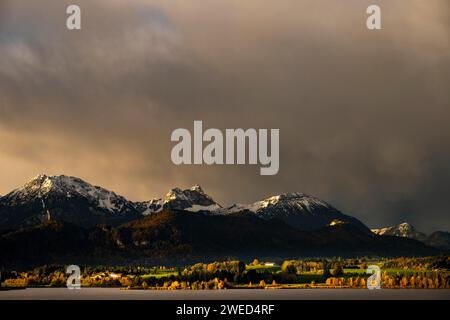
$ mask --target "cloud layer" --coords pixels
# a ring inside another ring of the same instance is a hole
[[[65,29],[65,9],[72,1],[1,1],[0,9],[0,193],[4,194],[40,172],[78,176],[136,200],[159,196],[175,185],[185,187],[198,183],[223,204],[254,201],[271,194],[300,190],[317,196],[374,227],[409,221],[424,230],[449,229],[450,141],[450,3],[446,0],[377,1],[382,9],[382,31],[370,32],[365,27],[365,8],[374,1],[262,1],[258,0],[172,1],[76,1],[82,7],[82,30],[75,32]],[[174,166],[170,160],[170,134],[176,127],[192,128],[193,120],[203,120],[204,126],[220,128],[280,128],[280,173],[274,177],[259,176],[259,166]]]

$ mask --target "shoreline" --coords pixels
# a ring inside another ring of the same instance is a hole
[[[450,289],[385,289],[375,290],[361,289],[337,289],[327,288],[327,290],[307,289],[270,290],[266,289],[237,289],[215,290],[153,290],[149,289],[135,290],[122,290],[119,288],[82,288],[78,290],[70,290],[66,288],[27,288],[16,290],[0,291],[0,300],[450,300]]]

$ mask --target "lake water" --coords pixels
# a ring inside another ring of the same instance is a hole
[[[387,300],[391,299],[402,300],[450,300],[450,289],[382,289],[378,290],[358,289],[280,289],[276,290],[270,289],[241,289],[219,290],[192,291],[182,290],[178,291],[156,290],[121,290],[118,288],[83,288],[79,290],[70,290],[66,288],[29,288],[18,290],[0,291],[0,300],[120,300],[348,300]]]

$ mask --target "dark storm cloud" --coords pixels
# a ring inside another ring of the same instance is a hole
[[[5,193],[39,172],[72,174],[110,188],[133,199],[144,199],[159,196],[175,185],[183,187],[199,183],[222,204],[254,201],[271,194],[292,191],[301,191],[319,196],[374,227],[408,221],[425,230],[450,229],[449,213],[450,199],[446,194],[450,180],[450,134],[450,99],[448,89],[450,78],[450,13],[448,1],[376,1],[382,6],[383,30],[372,32],[365,29],[365,10],[370,1],[209,1],[126,1],[100,1],[78,1],[82,8],[82,31],[72,32],[65,30],[65,7],[71,1],[39,1],[1,2],[0,43],[0,166],[1,192]],[[274,177],[263,177],[256,166],[174,166],[170,160],[170,133],[175,128],[192,126],[193,120],[204,120],[204,127],[231,128],[281,128],[280,173]]]

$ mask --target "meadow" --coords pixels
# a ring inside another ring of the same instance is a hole
[[[80,283],[82,287],[119,287],[124,289],[189,290],[260,288],[270,289],[279,288],[366,288],[369,275],[367,271],[368,266],[375,265],[380,268],[380,277],[381,285],[386,288],[450,288],[450,258],[446,256],[421,258],[373,259],[360,258],[354,259],[343,259],[339,258],[329,259],[319,258],[288,260],[278,262],[254,260],[250,262],[236,261],[232,260],[181,266],[81,266]],[[1,274],[1,284],[2,288],[27,287],[66,287],[67,281],[66,266],[58,265],[45,265],[26,272],[3,270]]]

